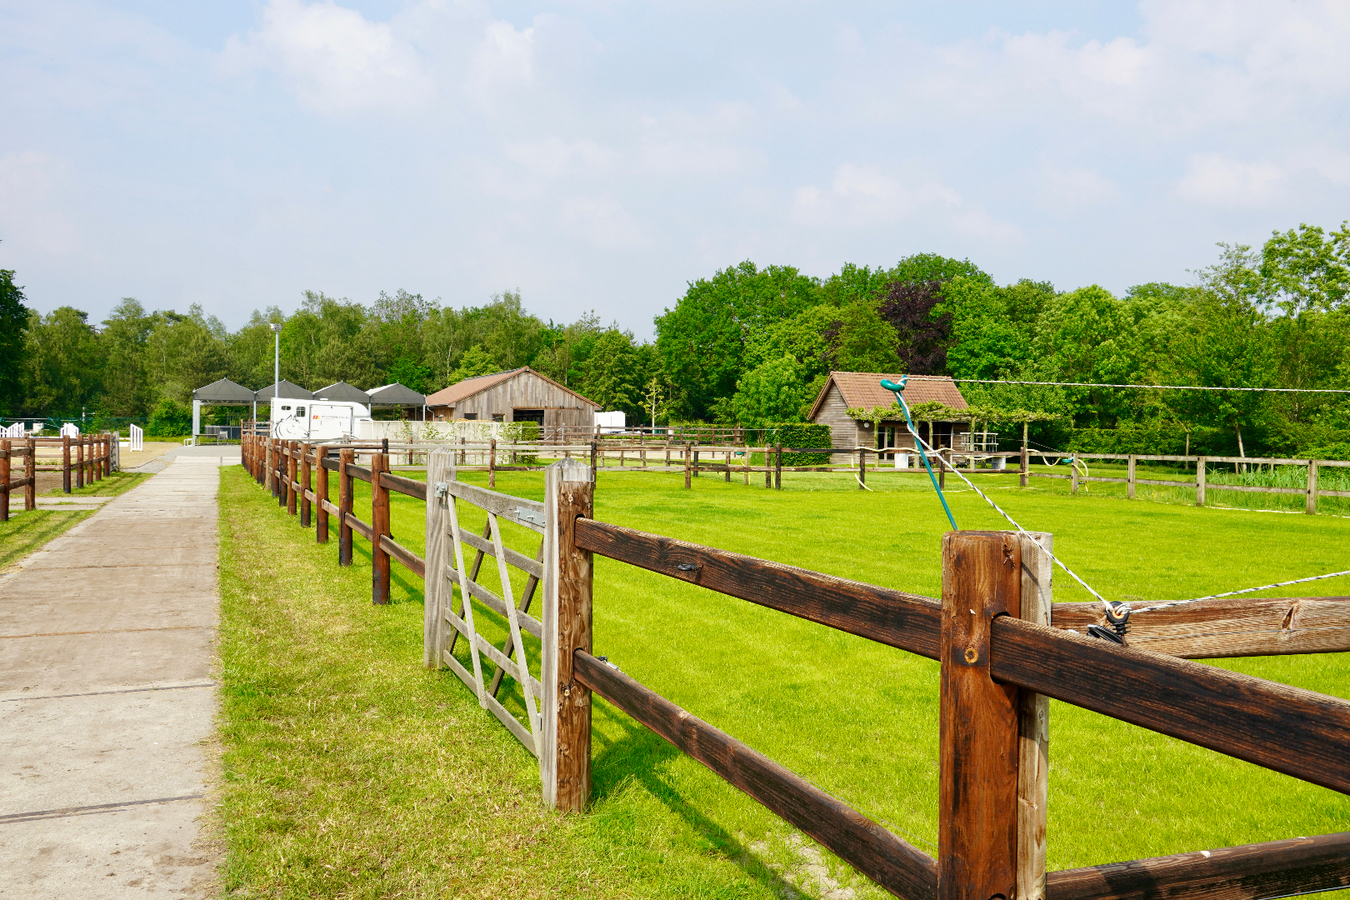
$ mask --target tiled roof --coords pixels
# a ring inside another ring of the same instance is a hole
[[[527,366],[464,380],[426,397],[425,404],[429,407],[453,406],[463,400],[523,373],[528,372],[561,390],[598,409],[599,405],[587,398]]]
[[[837,385],[848,408],[864,408],[870,410],[877,406],[889,406],[895,402],[894,394],[880,386],[880,380],[887,379],[897,383],[904,375],[892,373],[831,372],[829,377],[813,407],[811,417],[815,415],[828,392],[831,384]],[[953,409],[965,409],[968,405],[953,380],[946,376],[932,376],[910,375],[902,394],[907,404],[911,406],[931,401],[938,401]]]

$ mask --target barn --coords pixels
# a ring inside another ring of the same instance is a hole
[[[853,419],[847,410],[892,406],[895,401],[894,395],[879,385],[882,378],[898,382],[904,375],[889,373],[868,373],[831,371],[809,415],[809,422],[830,425],[833,447],[844,449],[859,447],[913,449],[915,444],[902,417],[883,420],[874,428],[871,421]],[[937,401],[954,410],[964,410],[969,406],[951,377],[910,375],[903,393],[906,402],[911,408],[924,402]],[[970,431],[969,421],[953,420],[915,423],[920,435],[935,448],[969,449]]]
[[[434,421],[471,420],[509,422],[531,421],[540,424],[544,439],[562,436],[565,428],[593,430],[599,405],[528,367],[467,379],[428,396],[425,402]]]

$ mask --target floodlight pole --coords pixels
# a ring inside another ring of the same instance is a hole
[[[280,397],[279,352],[279,338],[283,325],[279,323],[272,323],[270,327],[274,334],[274,399],[269,414],[269,420],[274,420]]]

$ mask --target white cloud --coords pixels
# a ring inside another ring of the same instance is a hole
[[[471,58],[467,87],[469,95],[482,105],[492,107],[503,92],[529,86],[534,80],[534,48],[535,28],[529,27],[518,30],[506,21],[494,21],[486,26],[483,37]]]
[[[799,187],[794,193],[791,221],[797,224],[828,227],[861,228],[889,224],[909,218],[922,209],[955,208],[962,203],[958,194],[933,182],[905,184],[873,167],[844,164],[839,167],[828,190],[812,186]]]
[[[370,22],[358,11],[338,6],[331,0],[306,4],[298,0],[269,0],[262,17],[262,27],[242,40],[233,36],[227,44],[223,59],[228,70],[269,69],[280,73],[304,105],[322,112],[339,113],[373,109],[407,109],[419,106],[432,95],[432,83],[413,44],[399,37],[390,23]]]
[[[1061,169],[1047,166],[1042,169],[1038,191],[1038,200],[1047,208],[1064,211],[1111,202],[1120,197],[1120,190],[1116,183],[1104,177],[1093,168],[1073,168]]]
[[[594,177],[612,172],[621,160],[620,153],[589,139],[570,141],[555,136],[541,140],[507,143],[504,148],[507,157],[525,168],[532,174],[543,178],[554,179],[566,176]]]
[[[1289,178],[1284,168],[1270,163],[1246,163],[1215,153],[1198,153],[1189,158],[1186,173],[1177,185],[1176,192],[1181,199],[1205,205],[1230,208],[1257,207],[1268,205],[1282,199]]]
[[[562,207],[560,220],[566,232],[587,242],[601,250],[629,249],[644,246],[647,242],[640,227],[617,201],[611,199],[580,196],[568,200]]]

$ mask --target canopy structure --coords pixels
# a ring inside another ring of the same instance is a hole
[[[255,402],[254,392],[227,379],[221,379],[211,384],[194,390],[192,404],[194,442],[200,431],[200,412],[202,405],[220,406],[225,405],[240,405],[247,406]]]
[[[416,407],[425,405],[426,396],[397,383],[374,388],[369,393],[369,401],[372,406],[389,406]]]
[[[367,405],[371,404],[371,395],[343,381],[340,381],[314,392],[314,399],[323,400],[349,402],[355,402]]]
[[[221,379],[211,384],[193,391],[193,401],[208,405],[250,405],[254,400],[254,392],[242,386],[227,379]]]
[[[273,398],[278,396],[282,399],[288,399],[311,400],[315,397],[314,393],[283,379],[280,383],[275,383],[256,392],[255,399],[259,402],[270,402]]]

